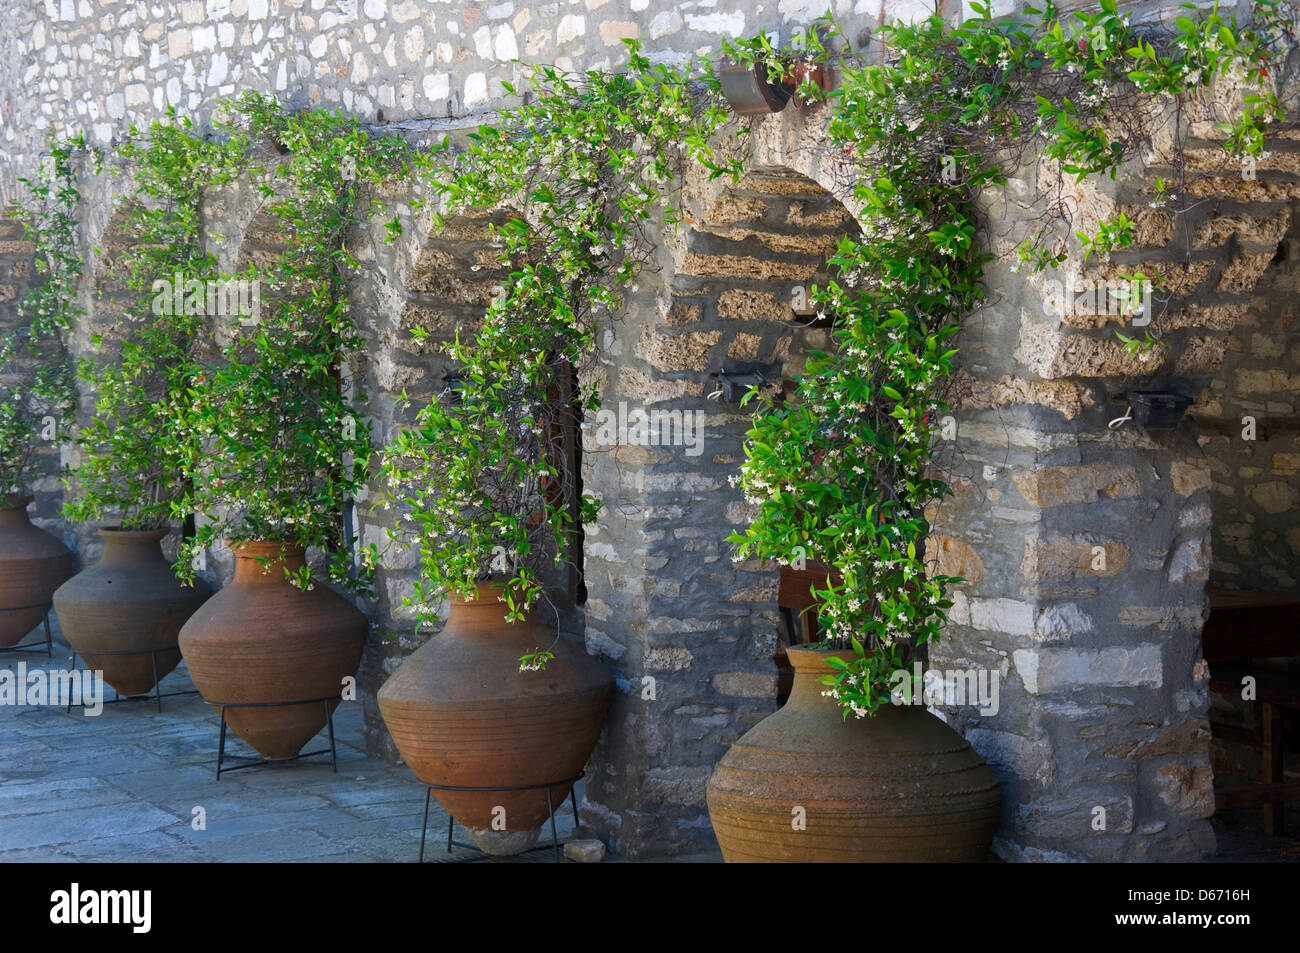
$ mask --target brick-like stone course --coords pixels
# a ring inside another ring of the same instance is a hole
[[[940,446],[935,468],[956,490],[933,514],[935,570],[959,576],[945,639],[930,650],[935,668],[985,668],[1000,678],[997,715],[954,706],[941,712],[986,758],[1003,786],[1003,818],[994,849],[1008,860],[1194,859],[1213,849],[1207,678],[1199,647],[1206,579],[1294,591],[1299,540],[1295,412],[1300,363],[1295,317],[1299,140],[1287,139],[1251,181],[1204,158],[1189,191],[1204,201],[1190,219],[1190,258],[1167,214],[1146,208],[1154,169],[1132,163],[1116,183],[1086,183],[1074,192],[1084,218],[1138,209],[1138,244],[1088,272],[1094,280],[1147,265],[1165,275],[1174,296],[1153,322],[1171,347],[1147,362],[1123,354],[1113,334],[1126,320],[1092,311],[1048,314],[1042,284],[991,261],[986,280],[998,293],[968,321],[950,397],[957,437]],[[753,514],[729,479],[741,460],[750,411],[722,401],[717,373],[740,364],[775,364],[788,382],[831,337],[806,301],[836,237],[852,226],[853,199],[824,137],[824,108],[757,122],[741,182],[687,182],[690,225],[657,234],[658,260],[608,327],[586,379],[601,383],[606,404],[699,413],[705,440],[699,457],[682,446],[601,445],[592,427],[584,431],[583,484],[606,504],[585,538],[586,605],[563,607],[560,626],[613,672],[619,689],[590,767],[583,821],[629,858],[712,846],[703,790],[713,766],[732,742],[775,708],[776,567],[733,560],[725,536]],[[654,58],[675,64],[740,32],[792,29],[823,11],[824,3],[684,5],[636,0],[569,0],[535,6],[504,2],[435,10],[406,0],[216,0],[171,4],[42,0],[7,12],[0,71],[9,98],[0,105],[0,197],[11,196],[51,130],[83,129],[104,144],[174,105],[205,123],[216,101],[246,87],[275,93],[294,105],[335,107],[378,123],[406,122],[413,140],[469,128],[505,99],[503,83],[519,79],[515,57],[582,70],[620,63],[620,37],[639,35]],[[380,444],[441,389],[451,364],[434,345],[473,331],[498,279],[481,218],[463,217],[435,236],[416,190],[396,185],[383,201],[404,232],[388,246],[377,224],[354,247],[364,269],[351,290],[368,344],[346,370]],[[386,551],[375,598],[361,602],[376,624],[362,667],[361,696],[370,751],[395,756],[373,701],[380,684],[425,638],[401,604],[417,573],[412,552]],[[89,354],[89,331],[114,328],[122,302],[120,254],[129,242],[108,176],[87,183],[85,243],[95,298],[74,350]],[[236,183],[204,204],[208,238],[226,269],[277,254],[282,239],[248,183]],[[1189,388],[1199,398],[1180,430],[1164,433],[1106,426],[1125,411],[1121,394],[1139,384]],[[981,237],[996,250],[1041,218],[1034,202],[1040,173],[1026,167],[980,201],[995,232]],[[8,222],[0,225],[0,322],[32,279],[32,250]],[[37,520],[64,533],[87,559],[97,553],[88,528],[62,524],[52,447],[42,457]],[[360,501],[355,513],[362,540],[379,542],[402,515]],[[838,1],[834,8],[853,41],[877,24],[877,7]],[[230,554],[214,550],[209,575],[219,584],[230,572]],[[1169,4],[1125,5],[1141,17],[1167,12]],[[1258,424],[1254,441],[1241,438],[1245,415]],[[1104,831],[1090,826],[1098,807],[1108,818]],[[403,388],[417,407],[398,407]]]

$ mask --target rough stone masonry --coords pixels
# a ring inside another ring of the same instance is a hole
[[[1207,673],[1199,651],[1207,582],[1298,591],[1300,459],[1296,422],[1300,345],[1294,311],[1300,260],[1300,133],[1284,128],[1250,179],[1224,162],[1212,137],[1217,101],[1196,103],[1188,119],[1202,202],[1183,236],[1150,203],[1152,184],[1169,162],[1168,115],[1154,118],[1151,152],[1113,183],[1091,183],[1072,197],[1083,222],[1123,209],[1141,223],[1140,244],[1089,273],[1094,280],[1139,264],[1167,271],[1176,294],[1155,321],[1171,347],[1146,363],[1124,355],[1113,334],[1127,319],[1108,313],[1053,312],[1043,281],[1013,271],[1005,254],[1038,218],[1037,197],[1062,183],[1058,169],[1032,161],[984,200],[985,242],[1003,257],[988,267],[989,302],[969,320],[951,396],[956,428],[935,464],[957,493],[934,513],[937,568],[965,578],[934,666],[996,669],[1004,686],[999,714],[987,718],[961,707],[942,712],[993,766],[1005,796],[996,852],[1008,860],[1196,859],[1214,851]],[[776,707],[773,654],[779,634],[775,567],[733,561],[724,537],[749,515],[730,480],[740,460],[749,411],[720,397],[714,372],[743,363],[775,365],[789,379],[829,334],[800,309],[800,289],[820,279],[836,237],[853,228],[854,207],[824,147],[825,110],[816,108],[757,121],[740,182],[687,182],[692,226],[658,235],[660,270],[647,274],[602,339],[595,373],[608,405],[702,413],[704,452],[688,456],[683,446],[605,445],[585,433],[583,484],[607,503],[585,540],[587,602],[566,615],[565,630],[610,668],[620,688],[591,767],[583,820],[625,856],[641,857],[713,845],[703,786],[727,746]],[[828,0],[419,3],[409,0],[190,0],[179,2],[40,0],[6,9],[0,34],[0,199],[16,197],[48,134],[83,130],[95,143],[113,143],[173,106],[202,123],[221,99],[255,88],[298,106],[329,106],[419,138],[471,128],[506,100],[502,83],[519,79],[518,59],[579,69],[617,67],[623,37],[638,36],[653,59],[676,64],[729,38],[772,30],[782,40],[828,7]],[[433,345],[474,328],[495,284],[479,219],[464,218],[436,236],[414,190],[395,189],[383,199],[405,227],[396,246],[363,234],[356,249],[365,269],[351,291],[369,342],[347,373],[370,396],[365,409],[381,442],[411,417],[395,400],[403,388],[418,402],[436,393],[449,366]],[[116,334],[114,263],[133,237],[121,227],[121,181],[108,175],[84,180],[85,310],[73,350],[88,355],[91,332]],[[362,695],[371,749],[395,757],[373,701],[378,686],[423,639],[400,604],[416,573],[413,554],[389,553],[369,612],[377,626],[363,664]],[[276,253],[283,240],[253,189],[239,183],[206,198],[205,237],[226,268]],[[1195,395],[1189,421],[1173,432],[1107,426],[1126,411],[1115,397],[1142,385]],[[13,303],[32,279],[32,253],[12,224],[0,224],[0,321],[14,321]],[[883,17],[909,19],[930,12],[928,3],[830,2],[852,43],[865,45]],[[51,474],[37,481],[37,523],[64,535],[86,561],[98,555],[92,531],[59,519],[60,483]],[[357,509],[363,541],[380,541],[390,516],[361,503]],[[1141,19],[1172,19],[1176,3],[1123,4]],[[218,584],[230,574],[229,555],[214,551],[209,576]],[[1295,63],[1278,82],[1296,103]],[[43,453],[50,474],[59,455],[53,445]]]

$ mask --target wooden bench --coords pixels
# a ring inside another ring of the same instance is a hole
[[[1254,677],[1258,719],[1253,731],[1212,721],[1213,736],[1249,745],[1261,751],[1261,776],[1249,785],[1216,789],[1216,808],[1263,805],[1265,830],[1273,836],[1284,832],[1284,810],[1286,801],[1300,798],[1300,781],[1286,782],[1284,775],[1286,744],[1283,709],[1300,710],[1300,675],[1250,665],[1256,659],[1300,657],[1300,596],[1262,591],[1208,587],[1210,614],[1203,631],[1203,654],[1210,668],[1212,690],[1239,698],[1245,677]]]

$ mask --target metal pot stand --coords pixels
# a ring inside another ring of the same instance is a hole
[[[465,787],[445,785],[427,785],[418,863],[424,863],[425,848],[430,804],[433,790],[441,790],[463,792],[507,792],[546,789],[552,844],[532,847],[520,853],[524,854],[551,849],[556,863],[562,862],[563,858],[558,838],[552,792],[554,786],[566,784],[574,785],[585,776],[585,769],[572,778],[529,785],[485,787]],[[490,856],[476,845],[453,840],[455,818],[448,814],[447,853],[450,854],[453,846],[475,851],[481,856],[439,861],[445,863],[463,863],[480,861]],[[576,788],[571,786],[569,794],[576,828],[580,824],[576,795]]]
[[[238,770],[283,764],[325,754],[330,754],[332,771],[337,775],[337,752],[333,720],[333,711],[328,704],[339,696],[333,695],[320,698],[282,702],[235,703],[207,702],[220,709],[220,729],[216,776],[219,781],[222,774]],[[227,730],[226,709],[231,708],[263,708],[313,704],[322,704],[325,708],[330,744],[329,748],[310,752],[304,752],[290,758],[269,760],[258,757],[239,755],[229,755],[225,754]],[[223,767],[226,760],[248,762],[231,767]]]
[[[112,704],[148,700],[152,698],[156,701],[158,713],[162,714],[162,699],[166,698],[200,694],[196,689],[161,693],[161,680],[158,676],[157,655],[160,650],[154,648],[146,650],[127,650],[95,652],[94,655],[112,656],[150,655],[154,681],[154,691],[149,694],[129,696],[122,696],[114,689],[115,698],[111,700],[104,700],[102,704]],[[72,658],[75,671],[78,654],[74,648]],[[69,699],[66,711],[71,712],[73,704]],[[84,701],[80,707],[85,707]]]
[[[52,647],[52,636],[49,618],[49,614],[52,609],[52,601],[42,604],[2,608],[0,612],[11,612],[24,611],[36,608],[44,609],[43,622],[45,634],[44,644],[49,658],[53,658]],[[25,643],[0,649],[0,654],[8,653],[29,652],[42,644],[38,641]]]

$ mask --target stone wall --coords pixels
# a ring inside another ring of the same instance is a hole
[[[1294,302],[1300,289],[1300,203],[1294,198],[1265,221],[1269,239],[1285,229],[1273,258],[1228,339],[1223,364],[1201,404],[1194,408],[1200,443],[1208,459],[1213,526],[1213,556],[1209,580],[1213,585],[1300,593],[1300,432],[1297,402],[1300,398],[1300,323],[1296,319]],[[1212,751],[1216,786],[1258,778],[1262,759],[1258,748],[1216,734]],[[1239,693],[1212,692],[1212,720],[1249,731],[1261,724],[1257,705],[1242,699]],[[1224,815],[1247,825],[1258,822],[1259,808],[1242,808]],[[1261,661],[1260,667],[1295,671],[1296,659]],[[1260,235],[1257,226],[1241,228],[1246,240]]]
[[[16,195],[18,177],[31,168],[49,134],[83,130],[93,143],[119,142],[131,124],[143,126],[172,107],[203,122],[219,101],[247,89],[270,93],[297,106],[327,106],[382,124],[431,119],[451,121],[486,113],[505,100],[503,81],[518,86],[522,72],[515,60],[581,69],[607,67],[626,61],[622,38],[637,37],[655,60],[679,65],[695,53],[714,51],[721,40],[769,31],[783,39],[830,7],[852,41],[859,44],[884,17],[908,20],[933,12],[937,3],[919,0],[553,0],[544,4],[491,0],[455,4],[441,0],[32,0],[8,5],[0,17],[0,149],[0,201]],[[1123,5],[1139,18],[1173,18],[1177,4],[1148,1]],[[937,7],[952,16],[961,8],[960,0],[938,0]],[[1226,13],[1249,5],[1244,0],[1219,4]],[[1060,10],[1087,6],[1080,0],[1063,0]],[[1010,0],[993,3],[999,13],[1016,8]]]
[[[1300,294],[1300,204],[1293,200],[1256,225],[1243,227],[1246,242],[1253,238],[1261,254],[1268,254],[1273,237],[1281,230],[1286,234],[1272,250],[1275,255],[1227,343],[1223,364],[1202,404],[1193,410],[1202,435],[1198,439],[1210,463],[1212,509],[1214,516],[1212,582],[1219,585],[1300,593],[1300,430],[1297,403],[1300,398],[1300,319],[1295,301]],[[1224,210],[1220,220],[1240,222],[1233,208]]]
[[[1081,221],[1094,220],[1118,206],[1141,223],[1138,245],[1084,271],[1096,281],[1138,269],[1164,273],[1172,293],[1157,298],[1152,323],[1168,346],[1143,360],[1124,354],[1113,331],[1137,333],[1130,319],[1091,306],[1057,310],[1044,298],[1046,275],[1024,280],[1003,263],[989,268],[994,300],[967,324],[957,396],[958,435],[947,458],[958,493],[937,515],[940,569],[972,580],[957,597],[950,637],[933,653],[935,667],[999,666],[1004,675],[1003,716],[974,718],[967,709],[952,714],[1004,783],[1004,815],[995,849],[1009,859],[1131,859],[1205,856],[1214,846],[1207,819],[1214,809],[1209,753],[1207,671],[1199,645],[1212,552],[1212,472],[1223,463],[1201,451],[1214,445],[1214,415],[1225,413],[1216,393],[1239,390],[1233,361],[1222,367],[1247,322],[1285,335],[1273,316],[1285,307],[1278,253],[1298,187],[1295,140],[1286,132],[1267,168],[1247,179],[1239,166],[1227,168],[1212,142],[1192,143],[1194,212],[1177,236],[1167,215],[1149,208],[1151,189],[1169,155],[1156,135],[1148,165],[1133,164],[1113,187],[1070,188]],[[1027,213],[1053,171],[1028,168],[987,204],[988,242],[1004,250],[1023,233]],[[1129,390],[1168,390],[1196,398],[1191,418],[1170,432],[1107,425],[1125,414]],[[1279,418],[1294,398],[1285,351],[1259,352],[1248,374],[1282,375],[1274,405]],[[1228,475],[1213,479],[1217,496],[1244,492]],[[1252,578],[1268,576],[1259,563]]]
[[[1140,246],[1091,271],[1094,279],[1140,263],[1166,268],[1177,293],[1155,323],[1171,345],[1163,356],[1139,363],[1118,349],[1115,316],[1047,308],[1042,281],[990,264],[988,304],[970,318],[951,398],[956,430],[936,464],[957,493],[933,514],[935,567],[965,577],[934,667],[993,669],[1002,683],[998,715],[949,706],[941,711],[990,762],[1002,786],[1004,811],[996,849],[1006,859],[1193,859],[1213,849],[1205,667],[1199,649],[1206,577],[1294,589],[1297,343],[1291,314],[1300,140],[1292,131],[1251,179],[1217,166],[1214,142],[1197,140],[1202,205],[1190,222],[1191,251],[1149,204],[1152,176],[1167,173],[1167,143],[1156,133],[1148,166],[1133,164],[1119,182],[1072,195],[1085,222],[1121,206],[1142,221]],[[750,413],[718,392],[716,372],[775,363],[780,379],[798,375],[808,349],[825,344],[827,331],[798,310],[799,288],[817,280],[835,237],[851,226],[852,198],[824,147],[824,111],[813,109],[757,122],[740,183],[688,181],[686,226],[655,235],[659,258],[603,335],[595,369],[608,408],[700,414],[703,442],[648,445],[584,429],[583,480],[606,506],[585,537],[587,599],[560,622],[615,674],[619,690],[591,766],[584,820],[629,857],[712,845],[702,788],[725,747],[775,706],[776,567],[732,562],[725,536],[748,518],[734,475]],[[51,0],[5,14],[0,195],[31,165],[46,129],[80,127],[107,143],[172,103],[203,118],[217,100],[246,87],[276,93],[296,105],[332,105],[421,138],[474,125],[516,74],[513,56],[586,68],[618,61],[618,38],[636,31],[654,58],[673,62],[743,31],[791,31],[827,5],[790,0],[720,4],[611,0],[529,5],[237,0],[169,4]],[[450,366],[431,346],[473,329],[496,281],[481,219],[463,218],[436,236],[414,190],[397,187],[381,199],[404,226],[400,241],[385,245],[380,224],[354,247],[363,269],[351,292],[369,344],[346,370],[380,445],[441,389]],[[394,755],[373,703],[376,688],[424,638],[400,603],[415,575],[412,553],[387,551],[375,600],[361,603],[375,621],[360,680],[371,749]],[[89,330],[114,327],[114,261],[131,238],[120,229],[120,178],[86,179],[87,313],[74,349],[89,354]],[[205,237],[225,267],[276,253],[282,240],[247,182],[207,197]],[[983,202],[987,244],[1004,254],[1040,217],[1039,197],[1060,184],[1052,169],[1029,164]],[[1125,408],[1113,398],[1138,385],[1176,389],[1198,397],[1190,418],[1172,432],[1107,427]],[[0,235],[0,313],[11,315],[5,289],[29,277],[31,252],[6,225]],[[854,43],[880,22],[881,3],[834,3]],[[360,499],[354,517],[363,542],[378,541],[402,514],[376,508]],[[56,481],[39,482],[41,519],[58,526]],[[1260,437],[1247,448],[1232,432],[1244,412],[1258,416]],[[65,527],[69,539],[93,558],[90,529]],[[218,584],[229,574],[229,556],[216,551],[208,574]],[[1138,14],[1172,16],[1174,7],[1143,3]],[[1191,117],[1208,136],[1208,106]],[[408,336],[417,325],[432,335],[422,346]]]

